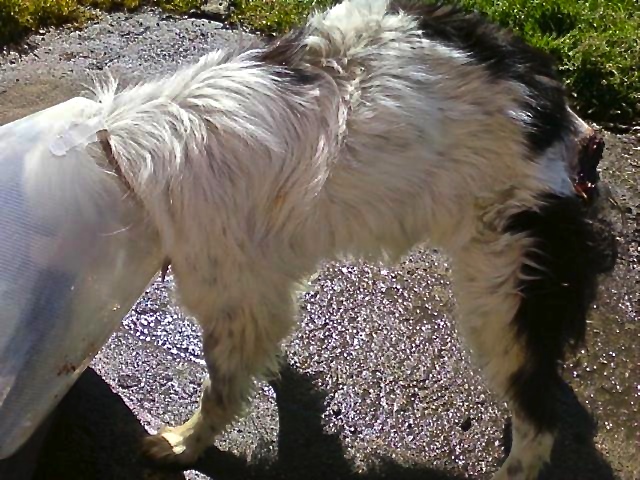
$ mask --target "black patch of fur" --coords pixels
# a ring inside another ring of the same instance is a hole
[[[319,75],[311,70],[309,66],[302,61],[304,50],[303,42],[307,31],[303,28],[298,28],[280,37],[276,38],[269,43],[265,49],[260,52],[258,61],[277,67],[273,73],[283,79],[289,80],[294,83],[302,86],[314,84],[319,79]]]
[[[392,11],[401,11],[418,18],[420,27],[426,37],[467,53],[479,64],[483,65],[494,80],[516,82],[525,86],[529,93],[528,98],[522,100],[522,108],[529,117],[527,137],[531,154],[539,155],[570,131],[571,120],[566,108],[566,98],[564,89],[556,70],[553,58],[540,50],[531,46],[509,31],[498,26],[477,13],[466,13],[456,6],[442,3],[426,3],[421,1],[395,0],[390,7]]]
[[[613,269],[617,256],[615,237],[591,218],[586,206],[578,196],[565,197],[549,194],[543,198],[544,203],[538,211],[529,210],[518,213],[511,218],[507,228],[509,234],[525,233],[536,241],[527,258],[534,265],[524,264],[521,271],[524,278],[518,287],[523,297],[513,322],[518,334],[526,342],[527,358],[525,365],[513,375],[511,393],[520,411],[530,419],[539,430],[550,431],[557,424],[555,393],[561,381],[559,367],[567,348],[579,346],[584,341],[587,313],[597,295],[597,276]]]

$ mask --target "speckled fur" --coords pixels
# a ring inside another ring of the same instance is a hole
[[[495,79],[480,62],[471,62],[468,53],[424,36],[418,19],[397,8],[391,11],[386,0],[348,0],[330,10],[312,15],[304,28],[266,47],[214,52],[171,76],[119,91],[115,80],[97,89],[112,150],[122,172],[158,228],[177,281],[181,302],[203,327],[205,356],[209,372],[199,409],[186,424],[162,431],[147,442],[147,452],[159,461],[191,463],[238,414],[251,392],[252,378],[273,367],[279,344],[294,326],[293,290],[296,282],[313,272],[320,261],[349,255],[393,261],[425,240],[445,250],[452,258],[459,303],[460,328],[493,389],[509,401],[512,377],[527,364],[527,346],[512,323],[521,301],[518,285],[535,240],[525,232],[507,233],[508,220],[520,211],[540,209],[542,195],[573,196],[570,167],[576,153],[576,138],[588,133],[588,127],[569,111],[567,133],[534,158],[528,142],[529,115],[522,110],[525,98],[530,106],[532,93],[516,81]],[[495,480],[532,480],[549,457],[554,432],[541,431],[511,402],[515,414],[513,452]]]

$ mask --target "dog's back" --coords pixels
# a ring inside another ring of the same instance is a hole
[[[307,110],[306,117],[317,119],[319,114],[327,122],[321,133],[326,135],[322,161],[307,165],[304,155],[292,155],[293,162],[317,169],[314,195],[309,205],[293,195],[290,199],[308,219],[306,226],[321,255],[346,251],[395,257],[428,236],[432,243],[452,249],[464,244],[474,232],[478,218],[494,215],[484,210],[499,205],[501,217],[538,205],[540,192],[573,193],[568,162],[576,155],[576,138],[587,133],[567,107],[562,86],[550,58],[476,15],[467,15],[454,8],[414,2],[361,1],[353,0],[312,16],[307,25],[277,40],[258,56],[261,61],[291,74],[282,78],[300,90],[306,100],[317,94],[319,111]],[[320,137],[301,132],[305,146]]]

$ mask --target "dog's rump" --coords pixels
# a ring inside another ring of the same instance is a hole
[[[20,447],[71,386],[118,324],[158,270],[162,261],[157,233],[145,225],[141,207],[110,168],[107,151],[100,144],[101,105],[87,99],[75,98],[0,128],[0,459],[9,456]]]

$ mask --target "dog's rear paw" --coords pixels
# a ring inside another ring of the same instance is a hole
[[[199,450],[195,448],[188,448],[186,440],[183,436],[172,432],[172,429],[166,429],[156,434],[148,437],[143,440],[142,450],[145,457],[154,464],[170,467],[183,468],[194,464],[198,458],[199,454]]]

